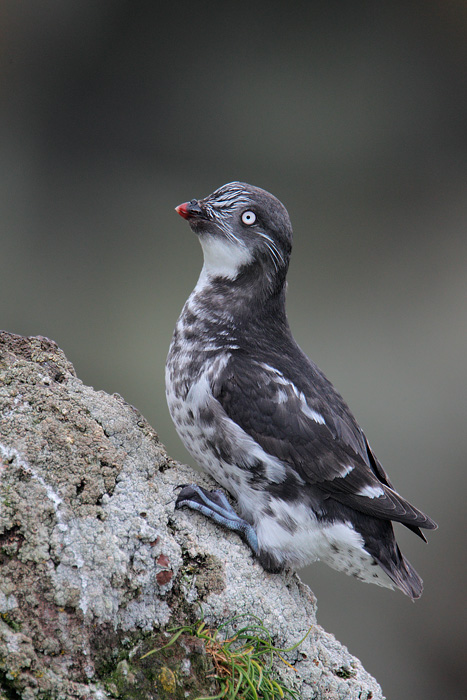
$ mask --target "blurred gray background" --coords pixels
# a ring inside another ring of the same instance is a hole
[[[1,271],[0,327],[21,334],[50,336],[63,348],[83,381],[105,391],[120,393],[144,413],[174,457],[191,463],[172,427],[164,399],[164,362],[176,318],[199,273],[202,255],[194,235],[172,209],[180,202],[205,195],[236,178],[268,189],[284,202],[294,223],[295,243],[289,278],[288,310],[296,338],[344,395],[399,491],[441,524],[427,546],[407,531],[400,531],[401,547],[425,579],[425,595],[414,605],[400,594],[360,583],[317,564],[301,573],[319,599],[319,622],[349,647],[381,683],[389,699],[465,698],[465,449],[467,396],[467,5],[465,1],[385,2],[155,2],[120,0],[3,0],[0,6]]]

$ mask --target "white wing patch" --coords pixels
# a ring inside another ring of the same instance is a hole
[[[309,407],[304,396],[303,392],[300,392],[300,396],[299,396],[301,403],[302,410],[304,414],[315,422],[322,425],[326,423],[325,422],[324,417],[319,413]]]
[[[286,387],[299,399],[301,409],[304,415],[319,424],[324,425],[325,421],[324,417],[318,412],[311,408],[307,403],[304,393],[301,391],[277,369],[266,363],[259,362],[258,365],[268,372],[274,375],[274,382],[278,385]],[[276,398],[277,403],[285,403],[287,400],[287,393],[278,387]]]
[[[358,491],[356,495],[369,498],[379,498],[385,494],[383,487],[377,486],[367,485]]]
[[[276,393],[276,395],[275,399],[278,404],[286,403],[288,399],[288,394],[284,391],[282,389],[278,389]]]
[[[343,469],[339,474],[339,478],[344,478],[355,469],[355,465],[347,465],[347,466],[343,468]]]

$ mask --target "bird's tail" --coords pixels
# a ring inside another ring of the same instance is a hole
[[[399,589],[413,600],[418,599],[421,595],[423,591],[423,581],[407,559],[402,554],[397,544],[394,542],[394,549],[391,557],[386,557],[381,551],[379,556],[375,557],[381,567]]]
[[[407,559],[402,554],[396,541],[393,526],[390,521],[367,519],[361,526],[360,531],[365,541],[365,548],[372,556],[396,587],[413,600],[418,599],[423,591],[423,581]]]

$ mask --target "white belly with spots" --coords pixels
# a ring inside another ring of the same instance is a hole
[[[334,569],[355,577],[365,582],[372,583],[394,589],[394,584],[363,547],[363,537],[353,529],[351,523],[320,523],[309,507],[303,503],[292,503],[277,499],[272,499],[268,505],[272,512],[268,515],[260,514],[255,523],[260,548],[271,552],[277,560],[294,569],[303,567],[316,561],[322,561]]]

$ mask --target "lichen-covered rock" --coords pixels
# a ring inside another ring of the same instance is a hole
[[[300,698],[382,699],[380,686],[339,643],[316,624],[314,596],[295,574],[273,575],[264,572],[240,540],[192,512],[174,511],[175,488],[196,478],[192,470],[169,459],[155,432],[139,413],[118,395],[110,396],[86,386],[77,378],[72,366],[54,342],[42,337],[28,338],[0,332],[0,699],[20,699],[191,698],[214,691],[206,670],[210,663],[198,639],[182,636],[170,648],[141,660],[145,652],[168,643],[168,628],[193,622],[201,613],[213,628],[239,613],[251,613],[263,620],[279,647],[290,647],[312,629],[302,646],[287,656],[294,670],[282,664],[276,670]]]

